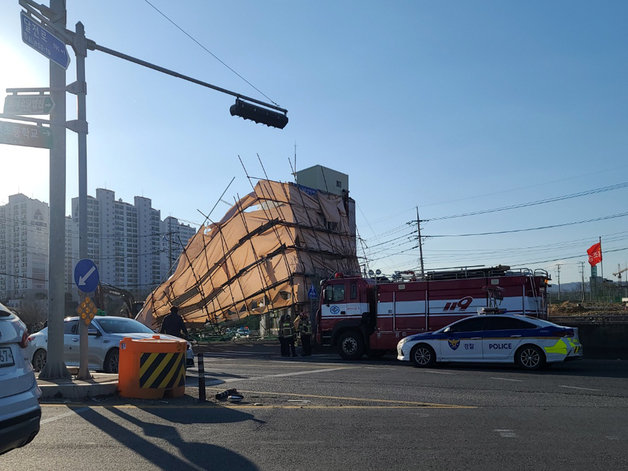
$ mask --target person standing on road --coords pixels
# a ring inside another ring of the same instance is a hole
[[[307,312],[304,310],[301,314],[299,324],[299,332],[301,341],[302,349],[302,356],[311,356],[311,342],[312,328],[309,316]]]
[[[188,332],[184,322],[181,316],[179,315],[177,306],[172,306],[170,312],[164,319],[161,326],[160,333],[175,336],[181,338],[188,339]]]
[[[286,313],[280,317],[279,326],[279,338],[281,346],[281,355],[284,356],[296,356],[294,341],[294,329],[290,314]]]

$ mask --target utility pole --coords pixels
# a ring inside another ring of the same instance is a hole
[[[424,264],[422,248],[422,242],[421,233],[419,213],[418,206],[416,207],[417,223],[417,227],[418,237],[420,256],[421,278],[421,279],[425,279],[424,268]]]
[[[584,271],[584,262],[580,262],[580,266],[581,280],[582,278],[581,285],[581,297],[583,303],[585,300],[585,290]]]
[[[88,235],[87,212],[87,133],[86,106],[86,94],[85,61],[87,53],[84,25],[79,21],[76,25],[76,34],[73,39],[72,45],[76,56],[76,70],[77,80],[69,88],[70,92],[76,93],[77,99],[77,119],[67,126],[78,134],[78,162],[79,184],[79,259],[83,260],[88,258],[88,246],[87,239]],[[80,343],[79,348],[80,358],[77,379],[85,380],[92,379],[88,369],[88,324],[81,318],[79,324]]]
[[[48,282],[48,345],[47,360],[39,376],[42,379],[57,379],[71,377],[64,363],[64,327],[63,323],[65,306],[64,277],[65,253],[65,205],[66,183],[66,102],[65,98],[66,70],[51,60],[49,65],[51,97],[55,105],[50,115],[53,144],[50,150],[50,189],[49,265]],[[66,28],[66,0],[50,0],[50,22],[62,30]]]
[[[558,299],[560,302],[561,298],[561,294],[560,277],[560,264],[557,264],[557,275],[558,293]]]
[[[601,236],[599,236],[600,251],[601,257],[600,264],[601,272],[602,284],[603,282],[604,277],[603,272],[603,258],[602,251]]]
[[[169,266],[168,277],[172,275],[173,260],[172,257],[172,238],[173,234],[172,227],[170,227],[170,230],[168,234],[169,242]]]

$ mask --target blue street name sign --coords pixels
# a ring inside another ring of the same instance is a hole
[[[22,11],[21,14],[21,24],[22,38],[23,42],[42,54],[65,69],[69,68],[70,58],[64,42],[32,19]]]
[[[99,276],[97,268],[94,262],[90,259],[83,259],[76,263],[74,271],[74,279],[77,286],[82,292],[90,293],[95,291],[99,282]]]

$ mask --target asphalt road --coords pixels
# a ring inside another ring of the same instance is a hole
[[[206,354],[205,363],[208,402],[199,404],[197,369],[189,370],[185,396],[153,401],[112,397],[78,404],[43,404],[42,431],[31,444],[0,457],[0,470],[206,469],[223,470],[379,470],[432,469],[439,470],[536,469],[567,470],[628,469],[628,361],[586,360],[556,366],[537,373],[527,373],[512,367],[476,365],[454,366],[424,370],[389,359],[345,363],[328,353],[307,358],[283,359],[277,355],[278,348],[229,345]],[[245,396],[241,404],[215,400],[214,394],[233,387]]]

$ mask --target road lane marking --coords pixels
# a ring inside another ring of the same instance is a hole
[[[205,403],[188,404],[149,404],[138,406],[130,404],[112,405],[102,404],[90,405],[85,409],[100,407],[109,408],[164,409],[183,408],[200,408],[217,407],[241,409],[253,409],[257,408],[268,409],[274,408],[295,409],[309,408],[314,409],[372,409],[431,408],[454,409],[476,409],[478,406],[473,406],[424,402],[374,398],[318,395],[267,391],[242,390],[239,392],[251,395],[267,395],[296,398],[300,401],[304,401],[312,399],[333,400],[338,400],[355,402],[376,403],[380,405],[346,405],[286,404],[264,405],[220,403],[209,401]],[[42,406],[58,406],[62,407],[77,406],[86,404],[42,404]],[[216,388],[207,388],[210,390],[221,391]]]
[[[264,379],[286,377],[302,375],[317,373],[328,372],[343,370],[354,368],[359,368],[357,367],[341,367],[337,368],[331,368],[312,370],[299,371],[287,373],[271,374],[270,375],[254,376],[243,378],[226,378],[219,381],[226,383],[230,383],[240,381],[255,381]]]
[[[476,408],[476,406],[470,406],[433,403],[414,401],[394,400],[390,399],[368,398],[361,398],[345,396],[332,396],[308,394],[289,393],[260,391],[242,391],[240,392],[251,394],[261,394],[283,396],[306,398],[343,400],[350,401],[354,401],[375,402],[387,404],[399,404],[420,407],[456,408]]]
[[[343,409],[350,410],[364,409],[377,410],[400,409],[435,409],[439,408],[444,409],[473,409],[478,407],[472,406],[465,406],[441,404],[394,405],[390,404],[374,405],[320,405],[306,404],[308,405],[282,404],[266,405],[219,403],[211,402],[207,402],[203,404],[186,404],[176,405],[172,404],[134,405],[129,404],[111,405],[91,405],[85,408],[90,410],[97,409],[133,409],[138,410],[161,409],[167,409],[171,410],[178,409],[256,409],[327,409],[341,410]],[[72,415],[67,413],[45,420],[48,422]],[[45,406],[61,406],[49,404]]]
[[[72,416],[78,414],[80,414],[90,409],[89,407],[83,407],[71,410],[65,413],[59,414],[59,415],[40,420],[40,424],[44,424],[52,422],[63,418]],[[59,404],[58,406],[62,406],[66,407],[68,406]],[[49,404],[42,404],[42,406],[47,405],[51,405]]]
[[[455,373],[450,372],[434,370],[423,369],[422,372],[427,373],[437,374],[446,375],[450,375]]]
[[[523,380],[510,378],[496,377],[490,377],[490,379],[497,380],[507,381],[516,382],[523,382]]]
[[[497,432],[503,438],[517,438],[517,435],[513,430],[509,429],[494,429],[494,432]]]
[[[559,387],[571,389],[581,390],[588,391],[602,391],[599,389],[590,388],[573,386],[564,385],[559,385]]]

